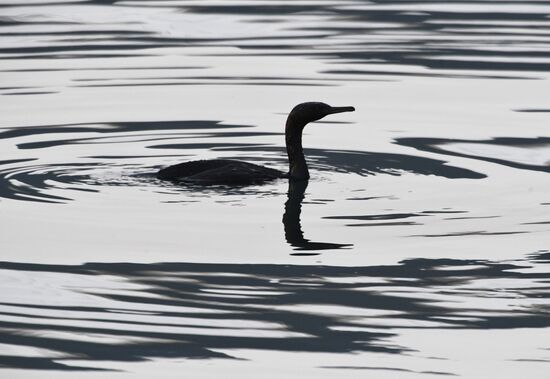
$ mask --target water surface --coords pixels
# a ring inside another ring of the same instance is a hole
[[[0,1],[0,278],[4,291],[0,298],[0,366],[7,377],[42,377],[45,373],[105,376],[150,375],[213,377],[222,372],[241,377],[261,371],[265,376],[350,377],[369,375],[377,378],[455,376],[470,378],[545,378],[550,355],[546,335],[549,329],[550,157],[548,78],[550,63],[550,2],[337,1],[25,1]],[[153,172],[169,164],[193,159],[234,158],[285,170],[284,124],[287,111],[304,100],[356,106],[356,112],[330,116],[305,128],[304,143],[312,177],[307,186],[291,186],[284,180],[249,187],[192,187],[157,181]]]

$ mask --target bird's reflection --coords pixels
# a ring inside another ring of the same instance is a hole
[[[344,244],[324,242],[316,242],[306,239],[301,228],[301,223],[300,219],[302,203],[305,197],[305,191],[308,185],[308,181],[296,181],[290,180],[288,190],[288,198],[285,204],[285,211],[283,215],[283,221],[286,241],[296,250],[309,252],[296,252],[291,255],[319,255],[313,251],[323,250],[349,248],[353,244]]]

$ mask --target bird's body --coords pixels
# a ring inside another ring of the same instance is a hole
[[[287,119],[285,130],[285,138],[287,153],[289,161],[289,174],[278,170],[241,161],[220,159],[191,161],[169,166],[158,171],[157,178],[162,180],[179,181],[207,185],[239,185],[258,184],[278,178],[289,178],[293,180],[306,180],[310,178],[302,147],[302,132],[305,125],[312,121],[316,121],[330,114],[343,112],[354,111],[354,107],[332,107],[326,104],[317,102],[300,103],[291,111]]]
[[[206,185],[226,184],[227,185],[241,185],[258,184],[267,181],[279,178],[288,178],[288,174],[278,170],[241,161],[218,159],[212,160],[201,160],[185,162],[164,168],[157,173],[157,178],[163,180],[180,180],[191,183]]]

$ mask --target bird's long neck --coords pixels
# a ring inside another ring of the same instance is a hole
[[[290,115],[289,116],[286,123],[285,131],[286,147],[289,163],[289,171],[290,179],[297,180],[305,180],[309,179],[309,174],[302,147],[302,133],[305,123],[299,121]]]

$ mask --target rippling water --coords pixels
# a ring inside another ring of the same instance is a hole
[[[230,376],[351,377],[370,375],[377,378],[449,376],[472,378],[546,378],[550,359],[549,331],[550,157],[548,78],[550,69],[550,1],[236,1],[80,1],[2,0],[0,4],[0,276],[0,372],[10,377],[40,377],[54,369],[55,375],[166,376],[218,377],[222,371]],[[294,104],[311,100],[357,107],[354,113],[331,116],[306,128],[304,142],[312,178],[307,185],[290,185],[284,180],[248,187],[189,187],[157,181],[153,174],[161,167],[188,159],[235,158],[286,170],[283,122]]]

